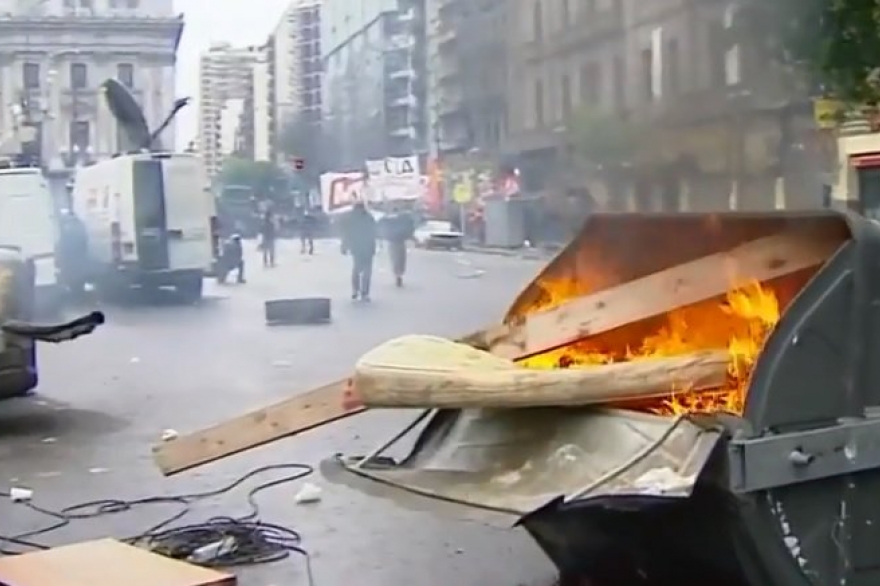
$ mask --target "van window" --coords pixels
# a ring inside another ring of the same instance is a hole
[[[154,229],[165,230],[165,205],[164,186],[162,166],[160,161],[134,161],[133,166],[133,175],[135,222],[139,229]]]

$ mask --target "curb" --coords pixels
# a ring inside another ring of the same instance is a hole
[[[494,256],[502,256],[514,258],[521,258],[531,260],[543,260],[551,258],[557,254],[557,252],[538,249],[512,249],[494,248],[472,247],[465,247],[464,252]]]

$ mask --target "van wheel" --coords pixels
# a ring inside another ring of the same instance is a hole
[[[191,303],[195,303],[201,300],[203,296],[203,277],[200,275],[196,277],[191,277],[181,281],[175,287],[176,291],[183,302]]]

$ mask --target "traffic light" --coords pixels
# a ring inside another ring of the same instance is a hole
[[[300,158],[294,158],[293,163],[294,169],[298,171],[302,171],[305,167],[305,163],[304,159]]]

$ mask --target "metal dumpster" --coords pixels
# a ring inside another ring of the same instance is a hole
[[[515,299],[506,319],[558,302],[561,297],[589,294],[795,225],[839,235],[840,247],[824,265],[760,287],[773,295],[779,309],[778,321],[762,341],[738,403],[729,401],[697,408],[667,402],[622,409],[565,409],[430,411],[365,457],[333,457],[321,466],[326,477],[405,506],[526,529],[558,567],[566,583],[599,586],[723,586],[874,585],[880,582],[880,403],[880,363],[875,342],[880,334],[880,224],[852,214],[824,211],[815,213],[634,215],[597,215],[589,220],[577,238]],[[672,320],[667,316],[605,335],[592,349],[615,351],[653,336],[670,335]],[[712,312],[698,319],[707,306],[693,308],[688,328],[713,328]],[[575,348],[561,348],[551,357],[560,367]],[[386,455],[402,449],[400,458]]]

